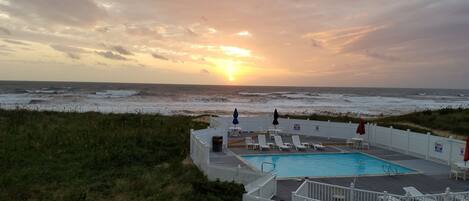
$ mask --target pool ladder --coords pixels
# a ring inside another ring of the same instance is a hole
[[[264,161],[264,162],[261,163],[261,173],[264,173],[264,164],[269,164],[273,166],[273,169],[270,171],[268,172],[271,172],[275,170],[275,164],[272,164],[274,163]]]
[[[382,167],[384,172],[389,176],[397,175],[399,174],[399,170],[396,168],[394,168],[390,165],[383,165]]]

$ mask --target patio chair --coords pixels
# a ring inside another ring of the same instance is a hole
[[[265,135],[258,135],[259,149],[259,150],[270,149],[270,146],[266,143],[266,139]]]
[[[418,190],[414,187],[410,186],[411,187],[403,187],[403,189],[406,193],[406,195],[411,195],[409,196],[414,197],[415,200],[422,201],[435,201],[435,199],[434,198],[429,196],[430,195],[425,195]]]
[[[254,143],[251,137],[245,137],[245,139],[246,149],[250,149],[250,148],[254,149],[260,145],[258,143]]]
[[[312,144],[312,147],[316,150],[322,151],[325,150],[326,146],[325,146],[321,144]]]
[[[274,136],[274,140],[276,145],[279,149],[280,150],[289,150],[290,148],[290,146],[286,145],[288,144],[283,143],[283,141],[281,137],[282,136]]]
[[[345,189],[335,187],[334,189],[333,187],[332,193],[332,197],[334,201],[345,201],[346,197],[346,194]]]
[[[370,144],[367,142],[362,142],[361,144],[361,148],[364,149],[366,148],[367,150],[370,149]]]
[[[274,137],[279,135],[275,133],[269,133],[269,138],[272,140],[274,140]]]
[[[382,196],[378,196],[378,199],[381,201],[400,201],[402,200],[393,196],[388,195],[387,198],[387,200],[384,195]]]
[[[449,177],[450,179],[454,177],[457,181],[458,179],[459,178],[463,178],[461,179],[466,180],[466,171],[465,171],[461,169],[457,166],[455,165],[457,164],[452,163],[451,166],[450,174]]]
[[[308,143],[302,143],[301,144],[300,139],[298,135],[293,135],[292,138],[292,142],[294,146],[296,149],[297,150],[306,150],[307,148],[306,144]]]

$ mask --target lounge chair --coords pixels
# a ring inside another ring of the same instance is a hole
[[[354,146],[354,141],[350,140],[352,139],[347,139],[346,141],[346,145],[352,147]]]
[[[258,143],[254,143],[251,137],[245,137],[245,140],[246,148],[249,149],[251,148],[254,149],[257,147],[259,147],[259,144]]]
[[[324,145],[320,144],[312,144],[312,147],[316,150],[324,150],[326,147]]]
[[[414,197],[415,200],[422,201],[435,201],[435,199],[430,196],[426,195],[425,195],[418,190],[414,187],[410,186],[411,187],[403,187],[403,189],[406,193],[406,195],[410,195],[410,196]]]
[[[280,150],[289,150],[290,148],[290,146],[286,145],[288,144],[283,143],[283,141],[281,137],[282,136],[274,136],[274,140],[276,145],[279,149]]]
[[[302,143],[301,144],[300,139],[298,135],[293,135],[292,137],[292,141],[293,145],[296,149],[297,150],[306,150],[307,148],[306,144],[308,143]]]
[[[266,140],[265,135],[258,135],[259,149],[259,150],[270,149],[270,147],[266,142]]]

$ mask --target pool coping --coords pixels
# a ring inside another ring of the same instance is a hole
[[[356,151],[347,151],[343,150],[339,152],[313,152],[301,153],[297,152],[293,153],[270,153],[248,154],[244,154],[240,155],[230,150],[235,156],[247,166],[252,169],[263,174],[265,173],[263,172],[256,167],[252,165],[242,157],[245,156],[261,156],[284,155],[304,155],[327,154],[350,154],[357,153],[365,155],[373,158],[379,160],[398,166],[403,167],[414,172],[410,172],[393,175],[385,174],[377,174],[355,175],[349,175],[327,176],[307,176],[285,177],[281,177],[276,174],[276,180],[293,180],[304,179],[315,178],[313,179],[322,178],[344,178],[367,177],[388,176],[392,177],[393,176],[408,175],[423,174],[423,172],[389,160],[383,159],[373,155],[367,153]],[[266,173],[270,173],[273,171],[265,172]]]

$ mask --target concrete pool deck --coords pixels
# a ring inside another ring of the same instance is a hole
[[[449,179],[450,166],[444,164],[432,161],[422,159],[409,155],[373,146],[368,150],[358,150],[345,146],[338,146],[333,144],[343,144],[345,140],[335,139],[329,139],[318,137],[300,136],[302,142],[310,142],[327,144],[331,144],[323,151],[318,151],[311,149],[304,151],[297,151],[293,149],[290,151],[268,150],[270,151],[249,150],[243,147],[231,147],[223,153],[211,153],[210,156],[211,163],[224,166],[235,167],[239,165],[244,169],[252,169],[237,157],[242,155],[261,154],[279,154],[283,153],[287,154],[296,153],[322,153],[345,152],[361,152],[419,171],[419,174],[388,176],[364,176],[356,177],[355,184],[356,188],[380,192],[387,191],[394,194],[403,195],[405,194],[402,188],[408,186],[413,186],[423,193],[443,193],[447,187],[450,187],[452,192],[469,191],[469,181]],[[277,180],[277,195],[273,198],[276,200],[283,200],[287,201],[291,200],[291,192],[297,189],[305,179],[293,179],[289,180]],[[332,178],[311,178],[309,180],[348,187],[355,177],[336,177]],[[284,142],[292,142],[289,134],[282,137]],[[269,143],[272,140],[267,139]]]

